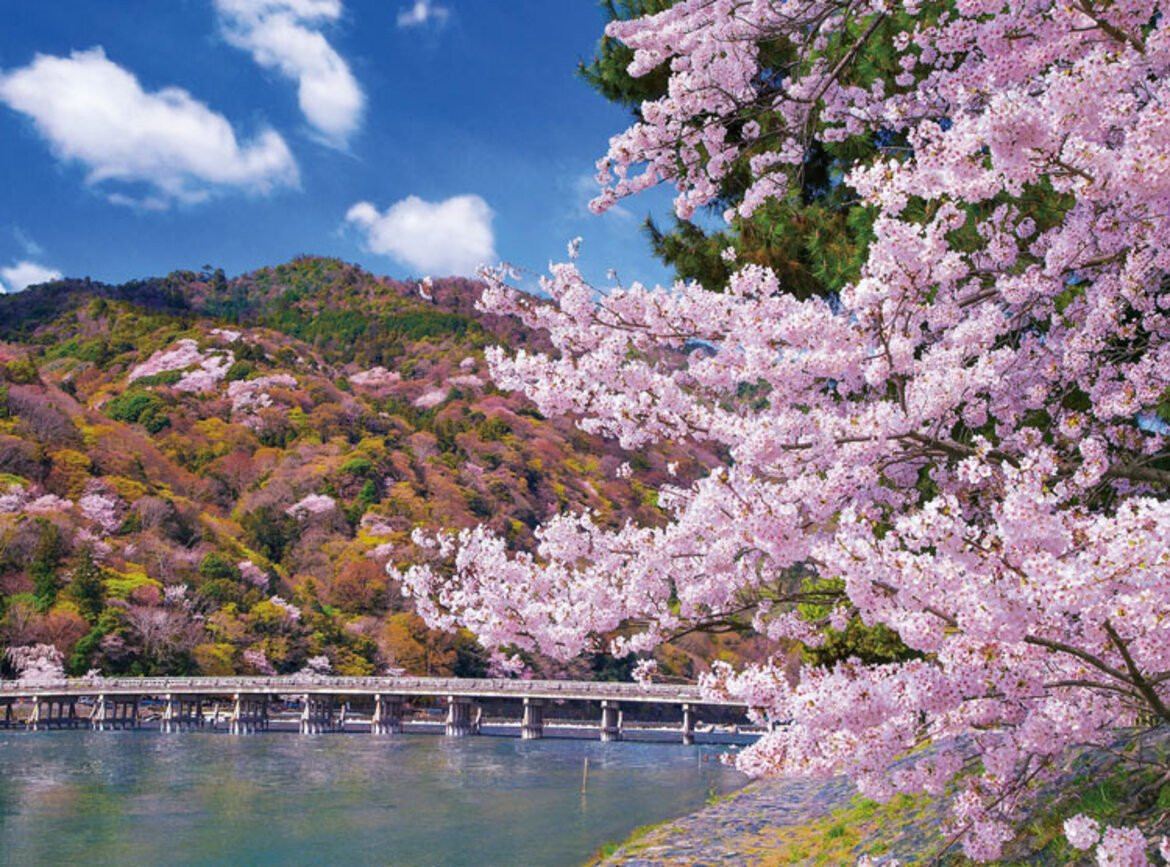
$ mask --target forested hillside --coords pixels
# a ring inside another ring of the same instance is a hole
[[[399,283],[334,260],[307,257],[228,280],[221,272],[183,273],[116,286],[70,279],[0,299],[0,645],[55,644],[74,674],[287,672],[327,662],[336,673],[372,674],[396,667],[419,673],[483,674],[489,660],[469,636],[429,632],[385,575],[385,563],[408,555],[411,529],[488,525],[522,547],[534,546],[533,527],[560,510],[592,509],[608,523],[660,521],[655,491],[672,473],[691,480],[713,456],[652,450],[628,454],[561,419],[544,419],[526,399],[491,386],[483,354],[489,345],[534,346],[534,338],[518,322],[475,312],[480,285],[460,279]],[[600,655],[576,663],[578,675],[615,676],[623,665]],[[689,671],[688,655],[679,652],[674,668]]]

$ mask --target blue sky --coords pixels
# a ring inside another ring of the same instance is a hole
[[[234,274],[308,253],[332,255],[396,277],[469,273],[481,259],[502,259],[537,273],[564,257],[567,240],[583,235],[581,265],[590,278],[603,283],[607,269],[616,268],[624,282],[667,280],[667,272],[650,257],[638,224],[649,211],[661,217],[669,210],[669,191],[653,191],[600,218],[588,212],[594,162],[630,117],[606,102],[575,76],[576,62],[591,55],[605,20],[591,0],[0,0],[0,282],[9,292],[56,272],[114,282],[209,264]]]

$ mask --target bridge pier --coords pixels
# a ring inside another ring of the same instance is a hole
[[[33,710],[27,724],[29,729],[35,731],[56,728],[75,728],[81,723],[76,713],[76,697],[39,696],[33,699]]]
[[[166,694],[164,712],[160,725],[161,732],[176,732],[186,729],[203,727],[204,722],[201,696],[192,697],[177,696]]]
[[[523,701],[523,716],[521,726],[521,738],[525,740],[543,738],[544,711],[545,700],[525,697]]]
[[[622,737],[622,713],[618,702],[604,699],[601,703],[602,713],[600,723],[600,740],[604,742],[613,741],[620,741]]]
[[[446,719],[445,732],[447,736],[459,737],[479,734],[481,712],[478,706],[473,720],[472,711],[473,704],[471,698],[465,696],[447,695],[448,710]]]
[[[695,709],[689,704],[682,704],[682,711],[683,716],[682,727],[682,743],[689,746],[695,744]]]
[[[403,701],[401,696],[394,695],[376,694],[374,710],[371,720],[371,734],[398,734],[402,732],[402,723]]]
[[[334,716],[334,698],[329,696],[304,695],[303,700],[303,708],[300,720],[300,734],[317,734],[335,731],[336,727]]]
[[[133,728],[137,728],[139,724],[138,714],[139,696],[108,696],[104,694],[99,694],[94,704],[89,717],[91,729],[98,731]]]
[[[252,695],[236,694],[233,698],[233,708],[229,721],[229,733],[234,734],[249,734],[268,729],[268,697],[264,695]]]

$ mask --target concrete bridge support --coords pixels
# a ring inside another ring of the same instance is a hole
[[[233,707],[229,721],[229,733],[234,734],[250,734],[268,729],[268,697],[264,695],[254,695],[236,694],[233,698]]]
[[[682,704],[682,711],[683,716],[682,727],[682,743],[685,745],[693,745],[695,741],[695,728],[696,718],[695,709],[689,704]]]
[[[544,709],[545,702],[541,699],[525,698],[523,704],[523,715],[521,727],[521,739],[543,739]]]
[[[160,725],[161,730],[165,732],[177,732],[185,729],[200,728],[204,725],[203,712],[203,701],[201,696],[190,697],[167,694],[165,698],[164,712]]]
[[[107,696],[103,694],[99,694],[90,713],[90,727],[97,731],[135,728],[139,726],[138,712],[139,696]]]
[[[376,694],[374,710],[371,720],[371,734],[397,734],[402,732],[403,700],[401,696]]]
[[[620,741],[622,737],[622,714],[618,701],[602,700],[601,705],[602,712],[600,724],[600,740],[604,742],[611,741]]]
[[[303,700],[303,708],[300,721],[300,733],[305,734],[317,734],[335,731],[337,726],[334,714],[334,697],[328,696],[304,695]]]
[[[43,696],[34,699],[32,713],[28,721],[28,727],[33,731],[57,728],[75,728],[79,726],[81,721],[76,712],[76,698],[68,697]]]
[[[447,700],[448,709],[445,730],[446,735],[454,737],[462,737],[479,733],[481,714],[481,709],[476,706],[473,717],[473,702],[469,697],[448,695]]]

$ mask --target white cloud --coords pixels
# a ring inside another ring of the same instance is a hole
[[[61,279],[62,275],[59,271],[28,261],[21,261],[12,266],[0,268],[0,294],[7,292],[19,292],[30,286]]]
[[[480,196],[462,194],[437,203],[427,202],[415,196],[410,196],[392,205],[382,214],[370,202],[359,202],[349,209],[345,220],[363,229],[367,248],[372,252],[389,256],[425,274],[473,276],[480,265],[494,263],[496,259],[492,226],[493,211]]]
[[[118,182],[147,185],[154,193],[145,197],[117,192],[110,201],[163,208],[175,201],[194,202],[205,200],[219,188],[239,188],[263,194],[280,185],[298,185],[298,168],[284,140],[274,130],[262,130],[252,141],[240,143],[228,121],[181,89],[172,87],[146,93],[133,74],[108,59],[101,47],[61,57],[38,54],[29,66],[0,74],[0,100],[29,117],[60,159],[81,162],[89,168],[88,183]]]
[[[342,148],[360,125],[365,101],[364,94],[345,61],[316,28],[341,16],[341,0],[215,0],[225,37],[232,45],[250,52],[255,62],[265,68],[278,70],[282,75],[297,82],[299,107],[309,123],[318,130],[328,144]]]
[[[434,4],[431,0],[416,0],[411,5],[400,9],[397,16],[397,27],[406,28],[425,26],[429,23],[433,23],[439,26],[444,25],[450,16],[450,10],[446,7]]]

